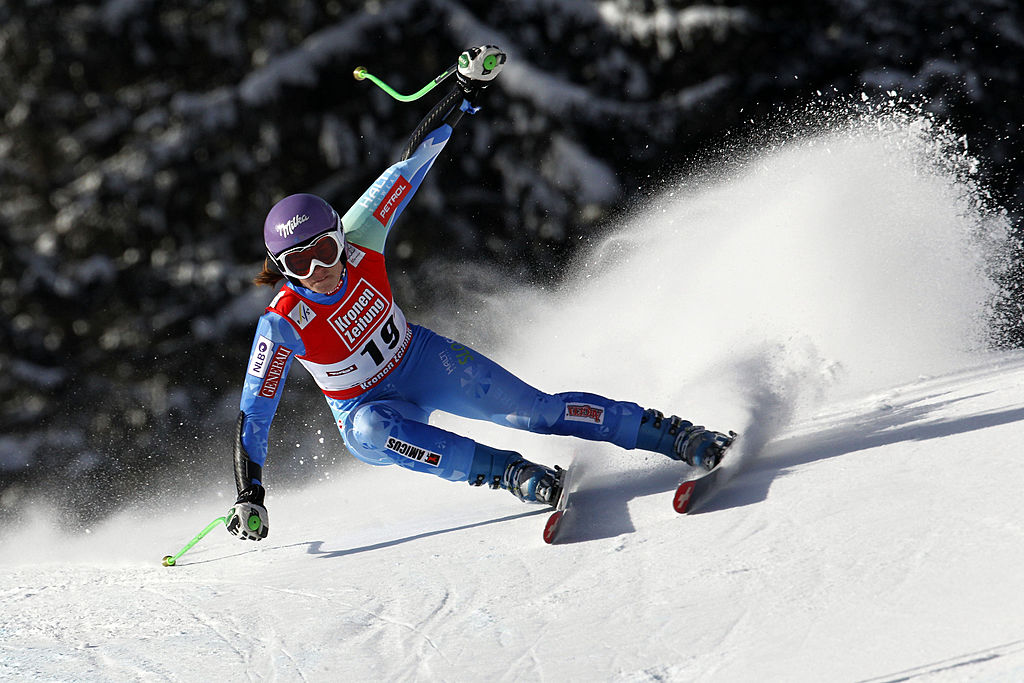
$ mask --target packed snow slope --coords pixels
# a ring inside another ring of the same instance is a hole
[[[438,422],[550,464],[566,464],[575,456],[592,461],[578,498],[580,515],[559,546],[541,542],[546,510],[522,505],[507,493],[453,484],[393,467],[346,466],[325,483],[294,491],[269,483],[270,538],[259,544],[242,543],[218,528],[170,569],[159,564],[231,503],[223,491],[182,492],[171,482],[153,482],[142,504],[92,529],[58,532],[43,500],[33,522],[0,538],[0,678],[16,680],[362,680],[897,681],[1024,680],[1024,534],[1020,490],[1024,475],[1024,354],[983,351],[985,316],[1003,225],[972,181],[970,158],[927,119],[891,111],[779,143],[701,179],[681,179],[587,254],[558,291],[516,290],[441,331],[472,341],[485,326],[506,340],[486,351],[544,390],[588,390],[628,399],[743,435],[730,459],[728,484],[689,517],[673,513],[670,494],[686,468],[657,456],[438,417]]]

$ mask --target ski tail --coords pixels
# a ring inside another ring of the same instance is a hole
[[[571,500],[573,492],[579,487],[580,477],[583,470],[582,465],[575,457],[566,470],[559,469],[561,490],[554,511],[548,518],[543,531],[543,538],[546,544],[554,544],[558,539],[559,535],[564,529],[566,519],[571,516],[570,511]]]
[[[729,477],[723,477],[723,469],[721,464],[734,447],[738,437],[736,432],[730,430],[728,442],[721,448],[716,465],[712,470],[701,475],[696,478],[687,480],[680,483],[675,492],[673,499],[673,507],[678,514],[687,514],[694,508],[698,501],[705,500],[721,481]]]

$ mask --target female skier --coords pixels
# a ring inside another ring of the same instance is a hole
[[[479,94],[501,71],[507,56],[493,45],[469,49],[458,58],[458,87],[435,106],[414,132],[400,162],[392,165],[341,218],[325,200],[310,194],[289,195],[270,209],[263,229],[268,261],[254,282],[271,285],[287,280],[258,322],[243,388],[233,454],[238,499],[228,514],[227,530],[243,539],[262,540],[269,532],[262,469],[267,454],[268,434],[291,363],[296,358],[305,366],[325,395],[347,448],[359,459],[374,465],[394,464],[450,480],[505,489],[523,501],[555,504],[560,491],[562,471],[530,462],[517,452],[497,449],[428,424],[429,415],[436,410],[545,434],[567,435],[658,452],[710,470],[717,465],[728,437],[680,419],[589,393],[572,392],[550,395],[533,388],[479,353],[408,321],[392,297],[383,257],[386,237],[465,113],[476,114]]]

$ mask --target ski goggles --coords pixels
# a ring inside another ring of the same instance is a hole
[[[344,244],[338,230],[333,230],[317,237],[311,242],[305,245],[288,249],[274,258],[275,263],[284,275],[300,280],[309,278],[317,266],[328,268],[332,267],[344,258]]]

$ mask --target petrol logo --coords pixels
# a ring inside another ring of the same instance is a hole
[[[405,178],[400,175],[384,199],[376,208],[374,215],[382,225],[386,225],[396,209],[409,193],[411,185]]]

